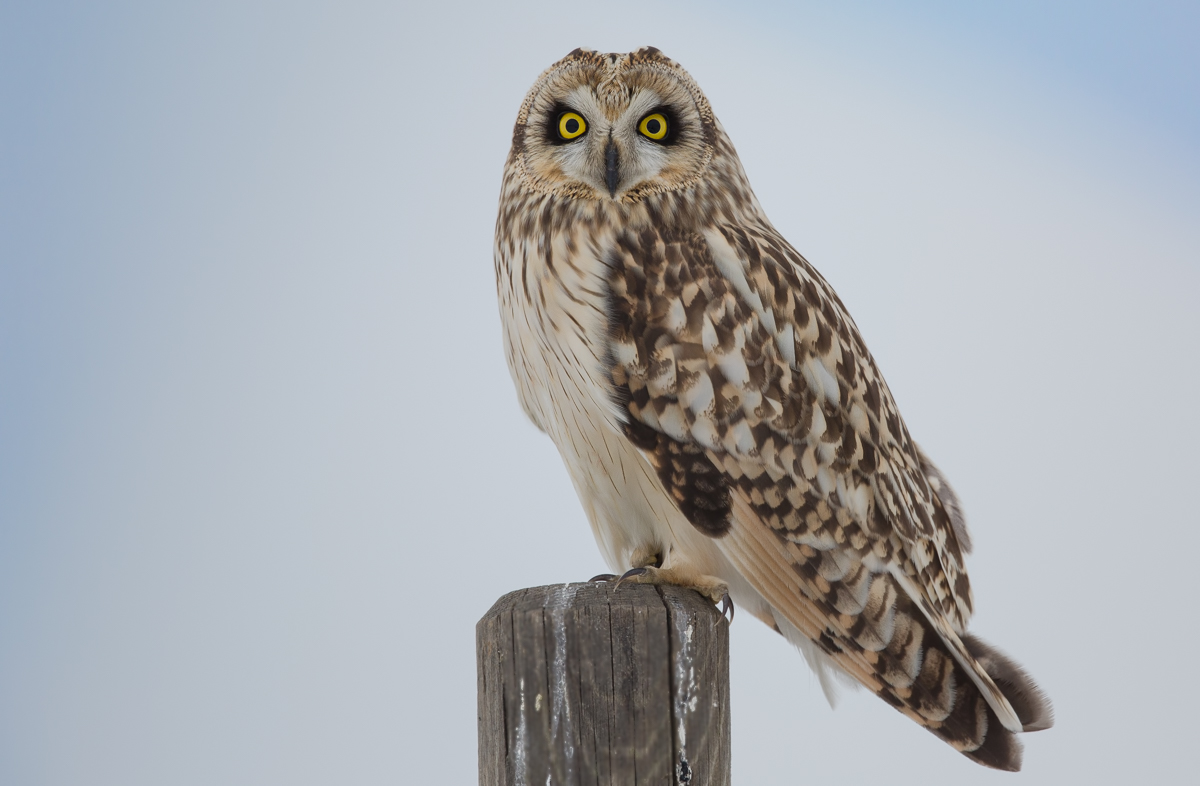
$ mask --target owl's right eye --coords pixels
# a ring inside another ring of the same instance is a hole
[[[568,111],[560,114],[557,123],[557,129],[559,137],[564,140],[573,140],[583,135],[587,129],[587,124],[583,117],[577,113]]]

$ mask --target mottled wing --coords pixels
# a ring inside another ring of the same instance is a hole
[[[717,539],[722,551],[795,630],[821,647],[850,675],[975,759],[1004,768],[1019,758],[1019,746],[1009,734],[986,735],[990,718],[1017,732],[1022,725],[1009,702],[968,650],[961,636],[973,608],[963,561],[965,530],[955,525],[957,506],[947,486],[944,501],[937,488],[944,482],[910,439],[890,394],[847,312],[826,282],[770,226],[719,226],[700,233],[654,227],[620,236],[611,255],[610,352],[612,381],[627,415],[626,433],[656,468],[666,490],[696,527]]]
[[[929,482],[920,453],[905,428],[889,392],[845,308],[822,278],[770,228],[719,227],[704,234],[673,236],[659,229],[623,237],[614,267],[613,334],[614,371],[629,389],[631,418],[678,441],[712,451],[731,480],[748,491],[756,513],[774,529],[796,542],[823,545],[846,542],[856,551],[872,551],[881,561],[895,561],[925,600],[959,632],[973,611],[959,538],[942,501]],[[829,510],[807,510],[796,504],[825,502]]]

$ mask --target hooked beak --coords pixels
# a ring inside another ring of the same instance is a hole
[[[618,151],[610,136],[605,151],[605,160],[606,166],[605,181],[611,196],[615,197],[615,193],[619,180],[619,168]]]

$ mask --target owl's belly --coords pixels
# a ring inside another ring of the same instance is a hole
[[[596,394],[608,395],[606,391],[587,391],[577,370],[560,367],[550,370],[553,377],[572,380],[554,388],[567,394],[557,398],[546,429],[558,448],[591,525],[596,541],[609,568],[619,574],[630,568],[635,555],[659,554],[665,566],[677,567],[684,563],[697,573],[740,583],[739,578],[711,538],[698,531],[686,518],[664,490],[653,467],[623,433],[610,408],[605,407]]]
[[[654,470],[623,433],[603,382],[596,354],[576,336],[551,331],[522,329],[532,323],[520,311],[506,315],[506,347],[510,367],[523,408],[557,446],[592,528],[596,541],[609,568],[618,574],[629,568],[635,553],[648,551],[666,556],[680,549],[694,529],[664,492]]]
[[[628,569],[636,552],[647,551],[664,554],[675,545],[673,518],[682,518],[661,489],[653,469],[628,440],[610,425],[604,413],[595,412],[589,402],[571,396],[552,416],[550,435],[558,448],[586,513],[603,556],[611,570],[620,573]]]

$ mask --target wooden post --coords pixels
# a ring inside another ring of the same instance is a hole
[[[518,590],[502,597],[477,624],[478,705],[480,786],[728,786],[730,779],[728,626],[711,603],[689,589],[623,584],[615,590],[612,582],[559,585]]]

